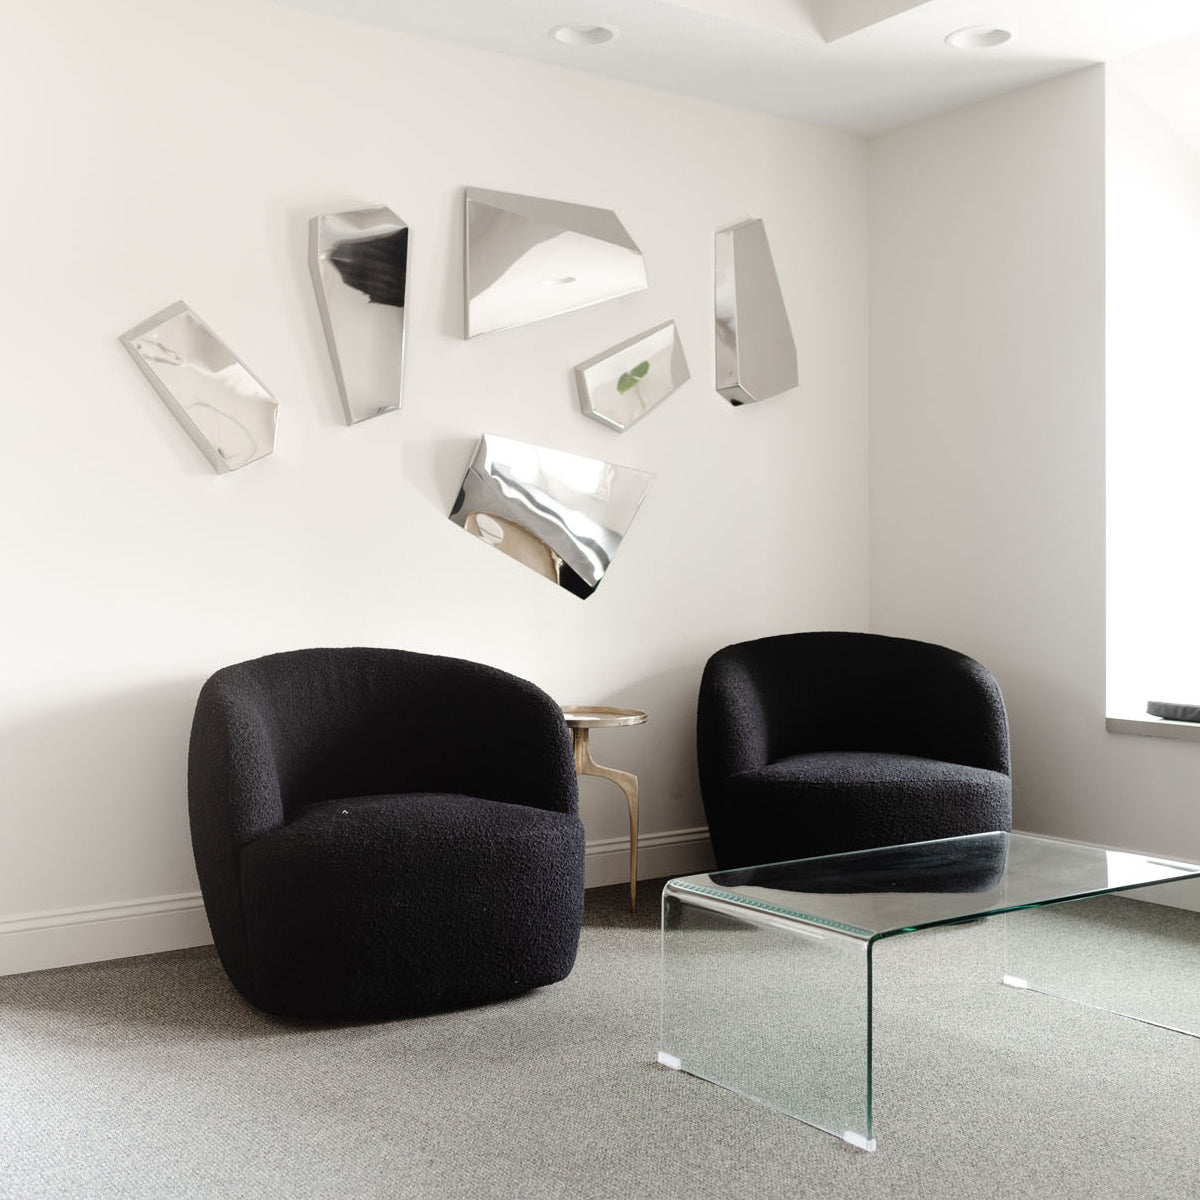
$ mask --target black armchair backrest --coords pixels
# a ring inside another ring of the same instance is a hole
[[[713,655],[705,668],[697,710],[701,773],[718,779],[795,754],[813,751],[860,750],[908,754],[1010,773],[1008,727],[1001,691],[987,668],[963,654],[938,645],[901,638],[846,632],[815,632],[774,636],[729,646]]]
[[[298,650],[269,656],[217,671],[201,690],[194,723],[191,766],[195,784],[218,767],[238,799],[231,817],[241,842],[285,820],[310,803],[334,798],[405,792],[453,792],[570,812],[577,797],[568,732],[557,704],[534,684],[489,666],[458,659],[390,649],[351,648]]]

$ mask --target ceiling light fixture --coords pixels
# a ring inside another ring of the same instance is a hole
[[[604,44],[611,41],[618,36],[618,30],[613,27],[599,24],[564,24],[552,28],[549,32],[549,36],[562,43],[575,46],[587,46]]]
[[[997,27],[976,26],[961,29],[948,35],[945,40],[949,46],[960,49],[977,50],[991,49],[1007,43],[1014,36],[1010,30]]]

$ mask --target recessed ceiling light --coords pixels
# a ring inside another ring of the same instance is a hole
[[[564,24],[553,28],[548,32],[551,37],[565,44],[577,46],[599,45],[611,41],[618,36],[618,30],[610,26],[595,24]]]
[[[1013,35],[1010,30],[997,27],[977,26],[961,29],[947,36],[945,40],[948,45],[961,49],[981,50],[994,48],[1010,41]]]

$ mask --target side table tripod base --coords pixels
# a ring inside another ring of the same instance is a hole
[[[607,728],[645,723],[648,714],[640,710],[607,706],[563,706],[564,718],[571,730],[575,768],[579,777],[591,776],[609,780],[622,790],[627,801],[630,825],[630,896],[631,912],[636,910],[639,792],[637,775],[596,763],[591,754],[589,736],[591,728]]]

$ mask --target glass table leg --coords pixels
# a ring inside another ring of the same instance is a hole
[[[1006,913],[1004,982],[1200,1037],[1200,991],[1196,988],[1197,964],[1200,960],[1200,914],[1146,901],[1151,894],[1169,889],[1170,883],[1162,888],[1146,888]]]
[[[832,929],[807,925],[668,886],[663,895],[662,954],[662,1015],[659,1062],[747,1096],[833,1134],[862,1149],[873,1151],[871,1059],[871,943]]]

